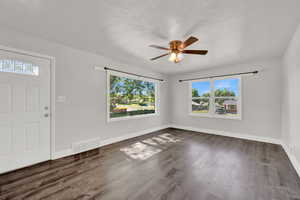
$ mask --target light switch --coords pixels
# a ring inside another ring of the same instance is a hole
[[[65,103],[66,101],[66,96],[57,96],[56,102]]]

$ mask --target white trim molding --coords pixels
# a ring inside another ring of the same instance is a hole
[[[297,173],[300,178],[300,163],[290,149],[288,145],[284,143],[281,139],[279,139],[264,137],[257,136],[246,134],[236,133],[225,131],[209,129],[198,128],[194,127],[184,126],[173,124],[169,127],[180,129],[193,131],[206,134],[210,134],[224,136],[236,138],[249,140],[267,143],[276,144],[281,146],[288,156],[289,159]]]
[[[157,131],[168,128],[173,128],[192,131],[200,133],[216,135],[224,136],[255,141],[274,144],[281,145],[283,149],[286,153],[288,157],[300,178],[300,164],[299,162],[291,151],[289,147],[279,139],[270,138],[251,135],[248,134],[236,133],[225,131],[209,129],[198,128],[194,127],[184,126],[173,124],[168,124],[170,125],[165,125],[128,134],[118,137],[102,140],[99,138],[90,139],[79,143],[84,144],[88,144],[91,140],[94,144],[98,142],[97,146],[90,145],[91,149],[85,148],[84,151],[85,151],[115,143],[136,137],[148,134]],[[51,160],[54,160],[79,153],[81,151],[75,152],[73,148],[63,150],[55,153]]]
[[[271,138],[260,137],[251,135],[244,134],[240,134],[229,132],[222,131],[218,130],[208,129],[197,128],[193,127],[183,126],[172,124],[168,124],[170,125],[165,125],[149,129],[147,129],[133,133],[128,134],[118,137],[101,140],[101,138],[95,138],[80,142],[80,144],[88,144],[92,140],[94,144],[97,140],[99,141],[97,146],[96,147],[94,146],[89,149],[87,148],[89,150],[118,142],[144,135],[157,131],[168,128],[173,128],[187,130],[193,131],[206,134],[209,134],[225,136],[237,138],[250,140],[269,143],[278,144],[282,144],[280,140],[275,139]],[[74,151],[72,147],[69,149],[63,150],[55,153],[52,159],[52,160],[68,156],[73,155],[80,152],[81,151]]]
[[[242,120],[242,76],[240,75],[234,75],[236,76],[221,77],[196,80],[189,81],[189,87],[188,92],[189,90],[188,100],[189,104],[189,108],[188,112],[190,116],[197,117],[219,118],[226,119]],[[220,80],[225,80],[227,79],[238,79],[238,96],[216,97],[215,94],[215,81]],[[231,116],[216,114],[215,111],[216,105],[215,100],[217,99],[236,99],[237,101],[237,112],[236,116]],[[192,94],[192,84],[195,82],[209,82],[210,86],[210,92],[209,90],[210,96],[208,97],[193,97]],[[196,113],[192,111],[192,105],[193,99],[208,99],[209,103],[208,113]]]
[[[296,157],[295,156],[292,152],[289,146],[290,145],[285,144],[287,143],[282,142],[281,146],[282,146],[288,156],[289,159],[297,173],[300,178],[300,164]]]
[[[50,61],[50,112],[50,140],[50,159],[53,159],[55,156],[55,101],[56,103],[55,98],[56,94],[55,89],[55,75],[56,61],[55,57],[38,53],[31,51],[20,49],[10,47],[2,45],[0,45],[0,50],[24,55],[44,59],[46,59]]]
[[[51,160],[55,160],[58,159],[72,155],[74,155],[74,153],[73,153],[71,148],[69,149],[67,149],[59,151],[54,152],[51,158]]]
[[[122,141],[136,137],[144,135],[157,131],[171,127],[170,125],[162,125],[164,126],[154,127],[156,128],[147,129],[133,133],[127,134],[119,137],[111,138],[107,139],[95,138],[80,142],[81,145],[86,144],[83,149],[85,150],[81,151],[80,152],[77,148],[76,150],[73,148],[75,143],[72,145],[72,148],[66,149],[61,151],[55,152],[53,158],[52,156],[52,160],[53,160],[76,154],[82,152],[90,150],[104,146]],[[88,145],[91,141],[93,144],[97,143],[97,145],[92,145],[91,144],[90,149]]]
[[[122,141],[136,137],[144,135],[157,131],[165,129],[170,127],[170,125],[166,125],[162,126],[149,129],[144,130],[137,132],[118,137],[104,140],[101,142],[101,146],[103,146],[111,144]]]
[[[107,121],[108,123],[118,121],[134,119],[146,117],[155,117],[159,116],[160,110],[160,81],[145,78],[137,77],[139,76],[129,75],[124,73],[111,71],[107,70],[106,74],[107,78],[106,84],[107,88],[106,93],[106,99],[107,109],[106,113],[107,117]],[[128,116],[113,118],[110,117],[110,81],[111,75],[116,76],[123,78],[129,78],[129,79],[145,81],[150,82],[154,84],[155,92],[155,112],[153,113],[145,114],[141,114],[133,116]]]
[[[174,128],[186,130],[193,131],[201,133],[216,135],[231,137],[236,138],[249,140],[261,142],[276,144],[281,144],[281,140],[279,139],[270,138],[257,136],[252,135],[248,134],[236,133],[226,131],[210,129],[206,129],[193,127],[177,125],[173,124],[175,125],[171,125],[172,128]]]

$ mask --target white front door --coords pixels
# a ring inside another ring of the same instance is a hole
[[[51,159],[50,158],[50,73],[50,60],[11,52],[9,51],[0,50],[0,173],[2,173]]]

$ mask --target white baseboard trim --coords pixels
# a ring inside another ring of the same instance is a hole
[[[300,164],[299,162],[294,155],[290,150],[290,148],[283,142],[279,139],[270,138],[255,136],[247,134],[241,134],[223,131],[208,129],[197,128],[193,127],[183,126],[173,124],[169,127],[180,129],[187,130],[204,133],[209,134],[225,136],[243,139],[251,140],[260,142],[264,142],[269,143],[281,145],[284,151],[285,151],[289,158],[299,177],[300,177]]]
[[[208,129],[198,128],[194,127],[184,126],[174,124],[170,126],[173,128],[175,128],[187,130],[204,133],[216,135],[232,137],[237,138],[249,140],[263,142],[277,144],[281,144],[281,140],[272,138],[263,137],[250,135],[248,134],[235,133],[231,132],[218,130]]]
[[[172,125],[165,125],[157,127],[149,129],[148,129],[133,133],[128,134],[118,137],[102,140],[99,138],[95,138],[87,140],[86,142],[92,141],[94,142],[97,140],[99,140],[99,144],[96,148],[111,144],[125,140],[136,137],[144,135],[170,127]],[[51,159],[53,160],[65,157],[79,153],[81,152],[79,151],[74,151],[73,147],[69,149],[67,149],[60,151],[54,153]],[[85,151],[95,149],[95,146],[91,147],[93,148],[85,148],[84,152]],[[84,141],[80,143],[84,143],[86,141]]]
[[[98,139],[99,141],[99,146],[97,147],[100,147],[118,142],[132,138],[144,135],[160,130],[167,128],[174,128],[193,131],[203,133],[217,135],[232,137],[237,138],[250,140],[254,141],[270,143],[277,144],[281,145],[284,150],[287,154],[291,162],[299,176],[300,178],[300,164],[292,152],[291,152],[289,147],[279,139],[270,138],[255,136],[247,134],[243,134],[224,131],[209,129],[198,128],[178,125],[174,124],[169,124],[171,125],[166,125],[149,129],[144,130],[137,132],[114,138],[107,139],[105,140],[101,140],[100,138],[93,139],[93,141],[97,140]],[[57,159],[76,154],[72,148],[60,151],[54,153],[52,159],[53,160]]]
[[[111,144],[125,140],[136,137],[144,135],[157,131],[168,128],[171,126],[169,125],[165,125],[163,126],[157,127],[133,133],[118,137],[114,138],[107,139],[101,142],[101,146],[103,146]]]
[[[291,151],[289,147],[289,145],[288,145],[283,142],[282,142],[281,146],[282,146],[288,156],[288,157],[296,171],[299,177],[300,177],[300,164],[296,157],[295,156]]]
[[[66,157],[70,155],[72,155],[72,152],[73,154],[71,147],[70,149],[66,149],[61,151],[58,151],[54,152],[51,158],[51,160],[55,160],[61,158]]]

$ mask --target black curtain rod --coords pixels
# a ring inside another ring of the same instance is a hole
[[[247,72],[235,73],[231,74],[219,75],[214,76],[202,77],[190,79],[187,79],[179,80],[179,82],[190,81],[204,79],[214,78],[223,77],[232,76],[239,75],[252,74],[256,74],[258,73],[257,69],[256,71]]]
[[[127,72],[122,71],[106,67],[103,68],[106,70],[108,70],[117,72],[124,73],[130,75],[132,75],[145,78],[156,80],[161,81],[165,81],[162,79],[155,78],[153,77],[145,76],[133,73]]]

